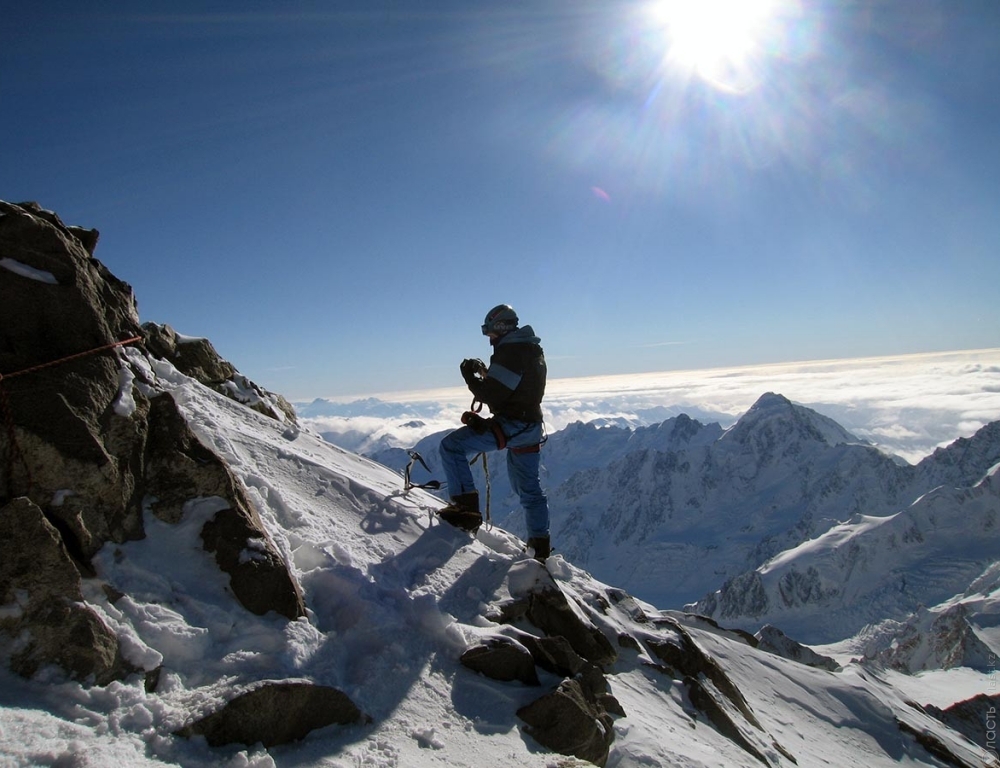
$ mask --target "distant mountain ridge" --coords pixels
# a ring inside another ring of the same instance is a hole
[[[870,529],[886,532],[903,523],[890,520],[942,485],[927,501],[960,515],[966,498],[1000,459],[1000,422],[994,423],[911,466],[856,437],[831,419],[775,393],[765,393],[728,431],[682,416],[636,430],[576,423],[549,436],[543,454],[552,518],[553,541],[558,550],[605,581],[618,584],[653,604],[678,607],[684,605],[723,621],[750,629],[781,620],[817,643],[838,639],[869,621],[889,617],[902,621],[919,601],[932,604],[963,590],[991,558],[1000,561],[1000,541],[982,534],[982,551],[953,572],[956,578],[936,582],[927,593],[913,592],[881,614],[874,610],[856,612],[846,625],[824,615],[831,607],[817,596],[844,593],[844,586],[832,581],[816,593],[800,584],[795,610],[775,608],[782,599],[771,594],[764,605],[757,569],[780,556],[793,563],[796,551],[857,519],[873,519]],[[495,463],[491,476],[494,521],[515,533],[524,526],[504,473]],[[937,542],[938,528],[923,526],[938,557],[946,559],[964,544],[960,536]],[[414,447],[436,474],[439,434],[424,439]],[[400,470],[410,460],[406,452],[398,448],[372,453],[374,459]],[[997,500],[979,490],[986,516],[991,515]],[[808,572],[809,566],[789,566],[789,573]],[[920,580],[910,577],[912,590]]]

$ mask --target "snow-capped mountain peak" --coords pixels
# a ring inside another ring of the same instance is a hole
[[[762,395],[754,404],[727,432],[723,439],[746,445],[752,445],[762,452],[780,447],[784,451],[795,450],[804,442],[817,442],[832,446],[842,444],[859,444],[863,442],[832,420],[807,407],[795,404],[782,395],[769,392]]]

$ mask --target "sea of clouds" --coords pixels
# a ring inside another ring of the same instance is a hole
[[[543,405],[550,434],[576,421],[635,426],[657,423],[682,413],[705,423],[717,422],[728,428],[763,394],[772,391],[834,419],[853,434],[913,463],[961,437],[969,437],[986,424],[1000,419],[1000,348],[861,359],[816,361],[741,367],[550,380]],[[343,400],[323,399],[295,404],[303,424],[343,447],[362,453],[389,446],[410,447],[426,435],[459,426],[461,413],[471,406],[471,396],[463,386],[446,389],[376,394],[368,398]]]

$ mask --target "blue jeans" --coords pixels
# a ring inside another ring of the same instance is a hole
[[[549,536],[549,514],[547,500],[539,481],[540,452],[518,453],[507,450],[507,469],[512,489],[517,493],[524,510],[528,537]],[[480,435],[467,426],[463,426],[445,436],[440,443],[440,453],[449,493],[452,498],[461,494],[475,492],[476,488],[467,457],[483,452],[497,450],[497,442],[491,430]],[[539,444],[542,438],[542,424],[496,418],[508,439],[508,449]]]

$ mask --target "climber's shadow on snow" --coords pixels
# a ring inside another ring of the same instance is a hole
[[[461,669],[452,680],[451,700],[455,711],[467,719],[478,733],[486,735],[507,733],[518,728],[521,724],[516,715],[517,710],[538,698],[540,694],[540,688],[526,686],[519,682],[499,682],[465,669]],[[526,736],[525,743],[537,748]]]
[[[404,512],[388,503],[376,503],[369,505],[367,512],[361,521],[360,526],[365,533],[372,535],[398,532],[407,518]]]

